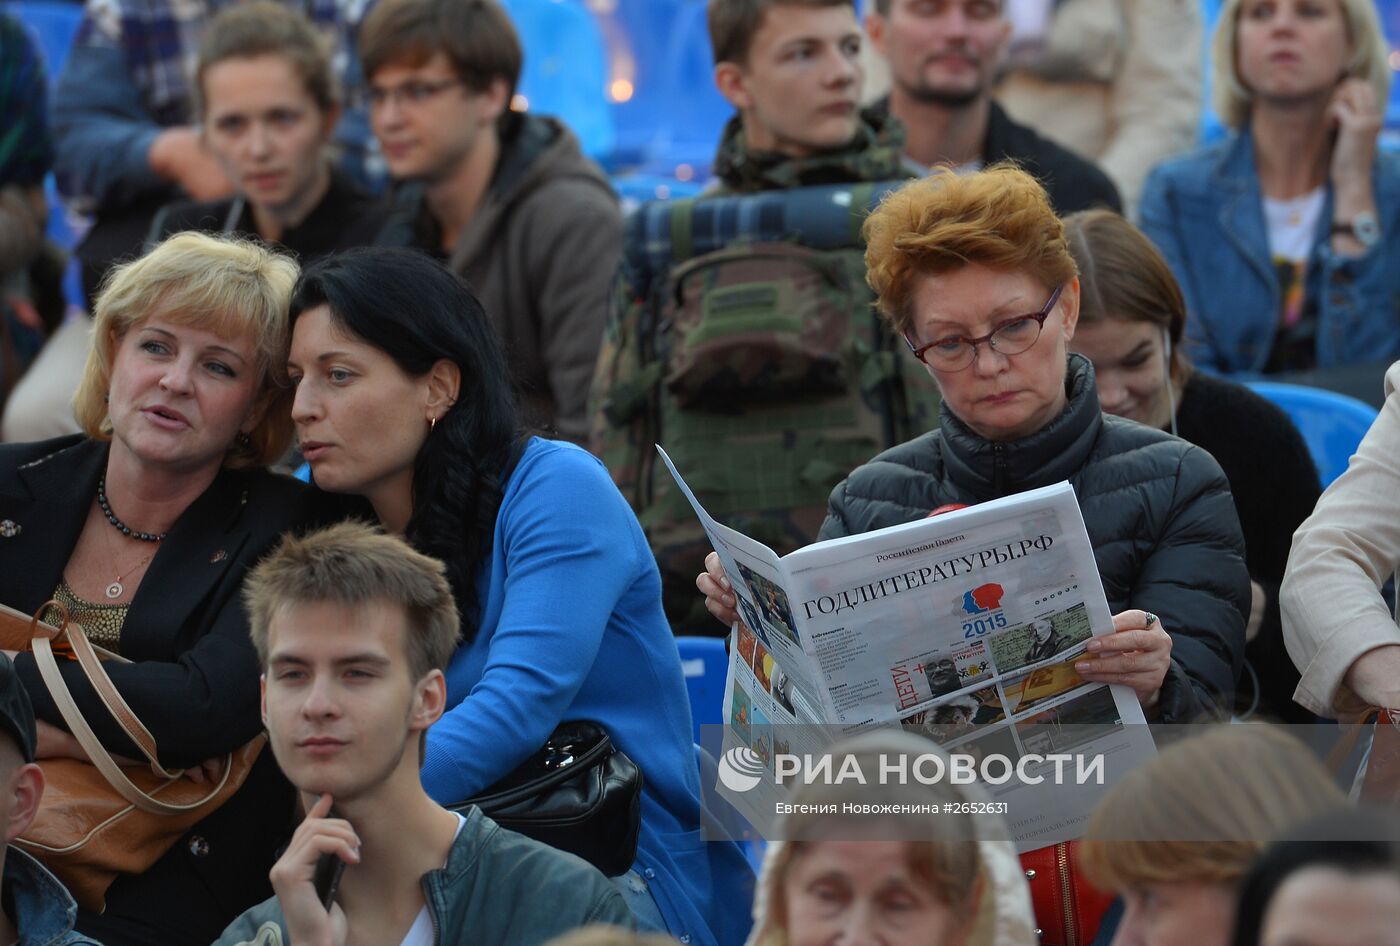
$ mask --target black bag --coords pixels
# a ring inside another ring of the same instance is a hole
[[[561,722],[540,750],[489,789],[450,808],[457,811],[473,804],[502,826],[583,858],[609,877],[621,875],[633,867],[639,835],[642,774],[634,762],[613,745],[605,729],[590,720]]]

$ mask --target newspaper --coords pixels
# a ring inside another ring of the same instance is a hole
[[[1113,633],[1112,620],[1074,490],[1065,482],[873,532],[820,542],[781,557],[763,544],[719,523],[707,514],[663,450],[657,450],[691,503],[731,579],[741,619],[732,638],[724,701],[723,755],[744,746],[772,772],[775,758],[821,752],[827,739],[879,726],[901,726],[924,734],[950,751],[981,757],[994,753],[1015,760],[1069,754],[1102,759],[1101,784],[1027,785],[1016,779],[989,789],[1001,799],[1013,837],[1026,850],[1079,836],[1091,810],[1112,782],[1156,753],[1139,701],[1128,687],[1086,683],[1073,669],[1091,636]],[[719,793],[761,830],[788,791],[772,783],[737,792],[720,780]]]

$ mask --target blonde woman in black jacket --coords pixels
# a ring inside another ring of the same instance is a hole
[[[264,468],[284,452],[292,436],[285,373],[288,333],[287,307],[297,272],[295,262],[249,242],[188,233],[172,237],[145,257],[116,268],[95,305],[95,337],[75,405],[84,434],[35,443],[0,445],[0,602],[30,614],[51,597],[63,601],[93,641],[132,661],[106,664],[113,685],[155,739],[161,764],[202,781],[218,761],[260,733],[258,667],[240,594],[244,573],[280,536],[310,512],[307,486]],[[120,874],[107,890],[104,911],[80,910],[75,928],[109,946],[210,943],[233,917],[270,894],[268,871],[296,823],[296,799],[270,752],[262,752],[239,789],[140,874]],[[88,756],[69,731],[30,653],[15,656],[15,670],[35,707],[38,759]],[[133,758],[141,756],[92,690],[77,663],[65,662],[61,670],[85,718],[110,753]]]

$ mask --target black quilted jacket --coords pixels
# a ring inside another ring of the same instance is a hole
[[[833,491],[820,539],[856,534],[924,517],[933,509],[948,503],[973,504],[1068,479],[1076,491],[1112,613],[1136,607],[1158,614],[1173,639],[1173,663],[1153,717],[1165,722],[1185,722],[1207,714],[1224,715],[1230,705],[1243,658],[1250,589],[1241,531],[1225,475],[1209,453],[1166,433],[1101,412],[1089,361],[1071,354],[1067,380],[1068,408],[1053,421],[1030,437],[1007,443],[993,443],[975,434],[943,405],[941,428],[887,450],[856,470]]]

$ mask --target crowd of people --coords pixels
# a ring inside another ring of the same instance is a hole
[[[698,745],[676,635],[724,636],[756,619],[656,454],[664,446],[712,513],[781,553],[1066,481],[1074,487],[1113,622],[1073,664],[1079,681],[1123,687],[1152,724],[1339,719],[1376,746],[1400,721],[1400,640],[1388,585],[1400,566],[1400,284],[1400,162],[1378,145],[1392,66],[1374,0],[1223,0],[1210,49],[1225,140],[1192,152],[1201,95],[1201,21],[1195,0],[867,0],[769,0],[706,0],[715,86],[736,112],[717,141],[710,185],[697,197],[624,208],[563,119],[517,109],[524,50],[502,0],[87,1],[74,45],[52,85],[24,28],[0,9],[0,599],[25,630],[0,659],[0,942],[103,944],[601,944],[1059,946],[1002,817],[838,820],[839,804],[993,807],[978,785],[805,786],[756,878],[740,844],[707,835],[716,761]],[[1101,918],[1065,886],[1058,922],[1119,946],[1343,946],[1400,942],[1400,832],[1394,814],[1347,797],[1395,804],[1400,775],[1383,751],[1325,768],[1310,737],[1250,723],[1168,733],[1158,755],[1112,787],[1059,861],[1115,902]],[[93,831],[63,851],[33,840],[71,796],[72,762],[209,787],[178,830],[143,858]],[[481,809],[543,754],[547,768],[595,757],[555,738],[581,721],[601,731],[620,768],[602,783],[624,824],[578,844],[505,829]],[[1286,414],[1245,384],[1391,363],[1379,417],[1342,476],[1324,491],[1307,444]],[[46,173],[89,226],[72,251],[82,295],[63,304],[63,252],[44,237]],[[857,761],[888,752],[948,753],[897,726],[831,748]],[[51,661],[27,640],[81,634],[110,659]],[[1062,649],[1054,622],[1031,624],[1026,664]],[[770,587],[758,608],[796,635],[790,606]],[[950,661],[926,671],[935,697],[961,687]],[[887,70],[887,88],[865,82],[873,58]]]

